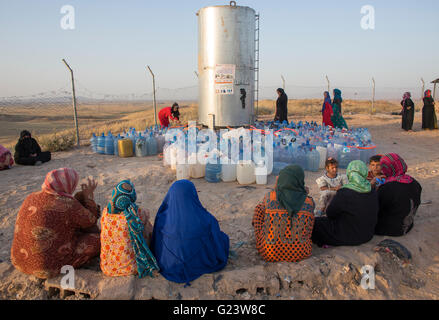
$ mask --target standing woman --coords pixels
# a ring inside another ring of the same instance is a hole
[[[276,102],[276,112],[275,116],[274,121],[278,121],[282,123],[283,121],[287,121],[288,124],[288,106],[287,108],[288,102],[288,97],[285,92],[282,88],[277,88],[278,98]]]
[[[330,93],[327,91],[325,91],[324,94],[324,100],[322,108],[322,118],[323,116],[322,124],[325,126],[329,126],[334,127],[334,125],[331,119],[331,118],[333,114],[333,109],[332,107]]]
[[[406,92],[403,97],[403,99],[401,103],[403,109],[402,114],[402,129],[406,131],[412,131],[413,124],[414,120],[415,106],[412,100],[411,99],[411,94],[410,92]]]
[[[333,94],[334,92],[334,97],[332,107],[333,111],[332,120],[333,123],[335,128],[344,129],[342,128],[348,129],[348,126],[345,120],[342,115],[342,107],[341,105],[343,100],[341,96],[342,92],[338,89],[334,89]]]
[[[423,102],[424,102],[424,106],[422,110],[422,129],[427,129],[432,130],[437,129],[437,120],[435,110],[435,103],[432,97],[431,96],[431,90],[427,90],[424,95]]]

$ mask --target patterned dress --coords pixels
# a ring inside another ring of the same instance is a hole
[[[100,261],[101,269],[106,276],[122,276],[137,275],[137,266],[134,249],[133,248],[126,219],[123,214],[109,214],[106,207],[103,212],[101,223],[101,248]],[[145,224],[145,239],[149,245],[149,239],[152,231],[152,227],[143,211],[139,208],[138,213],[139,217]]]
[[[24,201],[17,216],[14,237],[11,250],[11,260],[13,265],[22,272],[44,279],[50,278],[60,275],[61,267],[68,265],[78,268],[94,257],[99,255],[100,246],[99,233],[83,233],[82,230],[91,227],[96,223],[98,210],[88,210],[77,200],[41,191],[30,194]],[[96,206],[92,200],[88,200],[88,206]]]
[[[334,98],[333,105],[333,114],[331,118],[335,128],[344,129],[342,128],[348,129],[348,126],[345,120],[342,115],[341,110],[341,103],[339,99]]]
[[[255,213],[253,219],[253,225],[255,230],[256,244],[259,253],[266,262],[297,262],[302,260],[311,256],[312,252],[312,243],[311,238],[314,222],[314,216],[313,214],[315,206],[313,199],[311,197],[307,197],[301,209],[293,219],[290,218],[287,210],[283,209],[277,199],[275,190],[266,195],[263,201],[255,209]],[[291,229],[291,220],[294,226]]]

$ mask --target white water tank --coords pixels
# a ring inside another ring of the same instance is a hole
[[[197,12],[199,29],[198,48],[199,105],[198,113],[199,123],[208,126],[214,120],[216,128],[229,126],[234,127],[254,124],[255,67],[256,13],[254,9],[242,6],[237,6],[233,0],[229,5],[205,7]]]

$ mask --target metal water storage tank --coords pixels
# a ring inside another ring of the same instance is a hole
[[[256,11],[250,7],[237,6],[233,0],[230,5],[206,7],[198,11],[199,35],[198,62],[199,84],[199,109],[198,113],[199,123],[208,126],[212,124],[213,114],[215,126],[220,127],[229,126],[233,127],[254,124],[255,64]]]

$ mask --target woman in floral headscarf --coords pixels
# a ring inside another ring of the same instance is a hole
[[[401,101],[402,109],[403,107],[402,114],[402,129],[406,131],[412,131],[413,123],[414,122],[415,106],[412,100],[411,99],[411,94],[410,92],[406,92],[403,96],[403,100]]]
[[[435,104],[434,100],[431,95],[431,90],[427,90],[424,95],[423,102],[424,102],[424,106],[422,110],[422,129],[426,129],[433,130],[438,128],[437,119],[435,109]]]
[[[143,211],[135,204],[137,197],[134,185],[128,180],[124,180],[117,185],[113,191],[111,200],[108,205],[104,210],[101,225],[101,269],[106,276],[122,276],[137,275],[141,278],[147,276],[152,276],[154,272],[159,269],[157,263],[148,246],[152,231],[152,226],[149,221],[149,211]]]
[[[94,226],[99,216],[99,210],[93,199],[93,193],[96,187],[96,183],[89,180],[89,185],[82,185],[82,191],[73,196],[79,180],[78,174],[75,170],[67,168],[50,171],[47,175],[41,191],[30,194],[24,201],[17,216],[11,252],[11,260],[13,265],[22,272],[44,279],[50,278],[60,275],[61,267],[68,265],[78,268],[99,254],[100,247],[99,234],[90,232],[90,227]]]
[[[371,184],[367,179],[368,173],[368,169],[365,163],[359,160],[350,163],[347,169],[347,175],[349,183],[344,185],[336,194],[328,207],[326,212],[327,217],[316,217],[312,237],[312,241],[320,246],[326,245],[335,246],[351,246],[360,245],[369,241],[372,239],[377,220],[378,208],[378,197],[376,191],[371,188]]]
[[[383,174],[386,176],[386,183],[378,188],[379,205],[378,222],[374,232],[379,235],[396,236],[401,236],[406,234],[413,228],[414,218],[421,201],[422,186],[413,178],[406,174],[407,166],[404,160],[397,154],[391,153],[382,157],[380,162]]]

